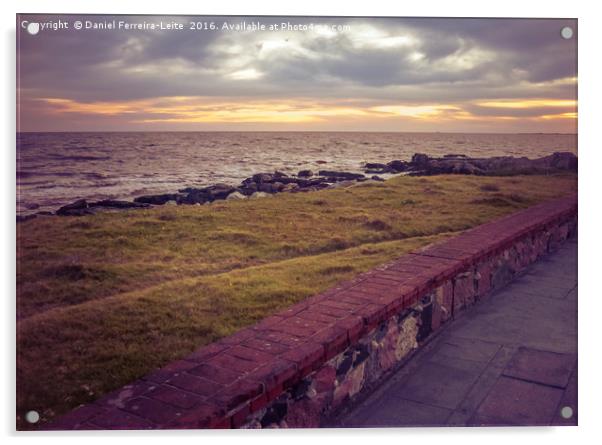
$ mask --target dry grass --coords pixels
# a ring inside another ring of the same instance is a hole
[[[216,340],[331,285],[430,242],[532,204],[563,195],[577,188],[575,175],[495,177],[495,190],[488,186],[492,178],[457,176],[399,177],[386,182],[304,194],[281,194],[269,199],[215,203],[211,205],[167,207],[72,218],[39,218],[18,224],[17,280],[18,414],[35,408],[46,420],[123,385],[205,343]]]

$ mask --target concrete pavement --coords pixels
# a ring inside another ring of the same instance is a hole
[[[487,297],[454,321],[381,386],[352,410],[339,417],[332,426],[352,427],[435,426],[577,425],[577,241],[569,239],[559,250],[529,267],[525,274],[503,289]]]

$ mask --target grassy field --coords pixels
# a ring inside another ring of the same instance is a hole
[[[258,200],[222,201],[202,206],[170,206],[81,217],[40,217],[17,225],[17,407],[19,416],[32,408],[40,412],[44,421],[119,387],[172,360],[184,356],[192,350],[253,323],[267,315],[361,272],[416,248],[513,211],[577,190],[576,175],[553,176],[479,177],[464,176],[398,177],[383,183],[360,184],[349,188],[297,194],[281,194]]]

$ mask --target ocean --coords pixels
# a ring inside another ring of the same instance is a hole
[[[82,133],[17,133],[17,214],[25,214],[53,210],[77,199],[128,199],[145,194],[172,192],[184,187],[226,183],[235,185],[253,173],[281,171],[292,175],[302,169],[323,169],[361,172],[364,162],[387,162],[395,159],[408,160],[417,152],[438,156],[451,153],[483,157],[508,155],[535,158],[561,151],[577,152],[577,134],[494,134],[329,132],[206,132]]]

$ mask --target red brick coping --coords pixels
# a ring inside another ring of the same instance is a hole
[[[229,428],[279,426],[298,427],[319,426],[328,415],[382,378],[417,347],[431,333],[461,310],[510,280],[516,273],[571,235],[576,229],[577,197],[571,196],[541,204],[468,230],[457,236],[408,254],[272,315],[259,323],[197,350],[187,357],[169,364],[93,403],[74,410],[46,427],[55,429]]]

